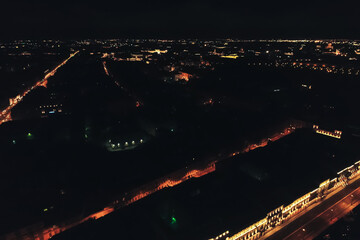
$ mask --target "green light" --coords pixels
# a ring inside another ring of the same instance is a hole
[[[47,212],[49,210],[46,208],[42,211]]]
[[[171,222],[171,224],[175,224],[177,221],[175,217],[172,217]]]
[[[33,136],[32,135],[30,132],[26,135],[29,137]]]

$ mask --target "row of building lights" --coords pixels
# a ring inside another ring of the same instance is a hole
[[[312,64],[306,63],[308,64],[296,63],[286,63],[288,62],[280,63],[276,62],[275,64],[271,63],[264,63],[258,62],[260,63],[248,63],[249,67],[251,65],[257,66],[256,65],[260,66],[264,65],[265,66],[269,66],[282,67],[289,66],[293,68],[302,68],[300,69],[306,68],[313,69],[311,70],[325,71],[329,73],[334,73],[334,74],[338,73],[352,75],[352,74],[356,75],[360,75],[360,69],[351,68],[347,69],[341,68],[336,68],[335,66],[331,66],[331,67],[323,65],[321,66],[317,66],[317,64]]]
[[[113,148],[117,147],[121,147],[121,144],[119,143],[115,144],[115,143],[111,143],[111,142],[111,140],[109,140],[109,144],[110,142],[111,144],[112,149]],[[129,146],[129,142],[125,142],[124,145],[125,147]],[[132,141],[131,144],[134,145],[137,143],[134,141]],[[144,142],[143,139],[139,139],[141,140],[138,142],[143,143]]]
[[[53,105],[49,105],[39,106],[39,108],[44,108],[49,107],[47,108],[52,107],[62,106],[62,104],[59,105],[57,104]]]
[[[224,237],[229,234],[229,231],[227,231],[219,235],[214,238],[208,239],[211,240],[217,240],[222,238],[223,237]],[[228,238],[229,237],[225,238],[228,239]]]

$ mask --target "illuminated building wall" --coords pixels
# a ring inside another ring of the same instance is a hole
[[[47,240],[58,234],[89,220],[92,219],[96,220],[114,211],[114,207],[107,207],[102,210],[88,216],[84,218],[76,217],[65,222],[57,225],[46,226],[42,223],[35,224],[28,227],[23,228],[15,232],[13,232],[3,236],[0,236],[0,240]]]
[[[47,226],[40,224],[28,227],[8,234],[4,236],[0,236],[0,240],[25,240],[29,239],[44,240],[48,240],[53,236],[78,225],[90,219],[98,219],[120,208],[124,207],[165,188],[173,187],[192,178],[198,178],[208,174],[216,170],[216,163],[222,159],[209,162],[200,162],[174,172],[166,176],[139,187],[121,196],[115,201],[101,211],[90,215],[84,218],[77,217],[57,225]],[[315,190],[312,194],[308,194],[302,197],[285,207],[282,206],[269,213],[265,218],[261,220],[228,239],[241,239],[239,240],[257,239],[261,236],[268,230],[283,223],[283,221],[302,210],[307,205],[318,199],[319,191]],[[258,144],[252,144],[245,148],[243,152],[247,152],[258,147],[266,146],[268,141],[275,141],[295,131],[295,129],[303,127],[303,123],[299,122],[293,124],[279,133],[263,140]],[[341,172],[342,180],[345,176],[354,176],[359,173],[350,167]],[[230,231],[226,231],[220,235],[220,238],[228,237]],[[236,152],[228,155],[233,157],[241,152]],[[332,185],[329,182],[329,186],[343,186],[342,184]],[[329,191],[330,187],[325,190]]]
[[[164,188],[167,188],[175,186],[183,182],[192,178],[197,178],[205,175],[212,172],[216,169],[215,165],[216,161],[210,163],[203,166],[192,167],[179,170],[165,177],[156,180],[148,184],[142,186],[126,194],[114,203],[118,206],[125,206],[130,204],[141,199],[158,191]]]
[[[334,132],[327,131],[325,130],[319,129],[319,126],[317,125],[313,125],[313,128],[316,133],[328,136],[335,138],[340,139],[342,134],[342,131],[336,130],[334,130]]]
[[[273,142],[278,140],[294,132],[296,129],[301,128],[303,127],[303,123],[299,122],[297,123],[290,124],[290,126],[286,128],[278,133],[277,133],[272,136],[261,140],[257,143],[251,144],[244,148],[244,149],[240,152],[245,153],[260,147],[264,147],[268,145],[269,142]]]
[[[260,238],[270,230],[277,226],[282,224],[282,223],[290,221],[293,216],[301,212],[311,205],[318,202],[332,192],[347,185],[348,181],[360,175],[360,161],[359,161],[347,168],[346,168],[338,173],[338,177],[331,180],[329,179],[321,183],[318,188],[304,195],[290,204],[286,206],[282,206],[267,214],[266,218],[263,219],[230,237],[226,239],[230,240],[255,240]]]
[[[167,188],[175,186],[189,179],[203,176],[214,171],[215,171],[215,162],[204,164],[194,164],[194,166],[182,169],[150,183],[142,186],[132,191],[127,193],[118,200],[114,202],[107,207],[100,211],[83,218],[76,217],[58,225],[46,226],[42,223],[18,230],[18,231],[10,233],[4,236],[0,236],[0,240],[26,240],[30,239],[41,240],[47,240],[55,235],[67,230],[91,219],[98,219],[112,212],[116,209],[126,206],[130,204],[154,193],[164,188]]]

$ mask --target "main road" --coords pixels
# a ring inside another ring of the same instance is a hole
[[[262,237],[261,240],[310,240],[320,235],[324,230],[347,214],[358,205],[360,204],[360,178],[357,179],[344,188],[323,200],[321,202],[308,210],[300,216],[291,221],[287,224],[278,226]]]
[[[76,52],[71,54],[70,55],[70,56],[54,68],[53,70],[46,74],[44,78],[37,82],[32,86],[28,89],[22,93],[16,96],[15,98],[11,99],[9,106],[0,112],[0,125],[5,122],[10,121],[11,121],[11,111],[17,104],[23,100],[24,96],[36,88],[40,86],[42,86],[46,87],[48,79],[53,76],[54,76],[58,69],[67,63],[70,59],[76,55],[79,51]]]

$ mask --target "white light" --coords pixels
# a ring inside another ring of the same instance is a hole
[[[132,141],[133,146],[135,143],[135,141]]]

